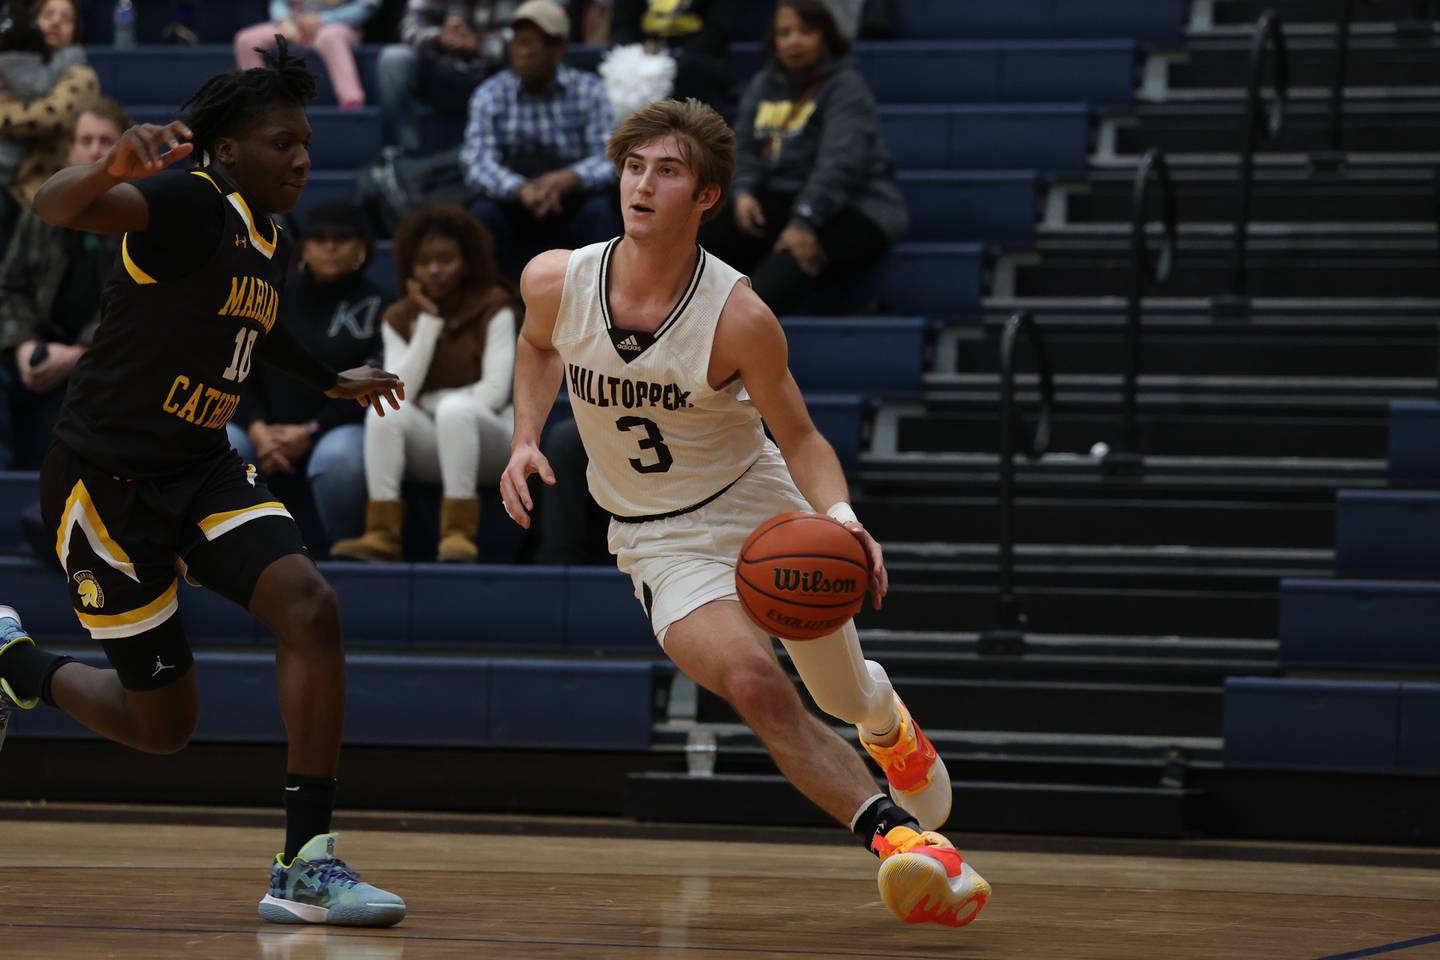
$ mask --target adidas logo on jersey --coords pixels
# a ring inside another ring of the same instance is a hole
[[[637,352],[642,349],[636,337],[632,334],[624,340],[617,344],[616,349],[633,352]]]

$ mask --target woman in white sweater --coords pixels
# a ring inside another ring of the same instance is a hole
[[[480,223],[460,207],[436,206],[413,211],[400,226],[395,237],[395,268],[407,295],[386,311],[382,328],[385,366],[405,383],[408,402],[400,410],[366,418],[365,463],[369,499],[363,536],[338,542],[330,550],[333,557],[365,561],[401,560],[402,481],[407,478],[443,485],[441,536],[437,559],[443,562],[476,562],[480,483],[495,484],[508,459],[512,423],[511,394],[516,331],[515,294],[495,265],[490,237]]]

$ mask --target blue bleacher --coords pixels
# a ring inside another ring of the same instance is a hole
[[[1362,491],[1341,491],[1336,498],[1336,573],[1346,577],[1423,577],[1440,578],[1440,492],[1366,490]]]
[[[1231,677],[1225,683],[1223,717],[1224,761],[1227,766],[1324,770],[1391,771],[1397,768],[1400,715],[1400,686],[1398,682],[1367,682]]]
[[[1397,765],[1403,772],[1440,773],[1440,683],[1401,683]]]
[[[1031,171],[901,171],[897,178],[911,217],[908,239],[925,242],[973,241],[1025,246],[1033,244],[1039,178]]]
[[[317,183],[303,194],[303,203],[310,204],[319,199],[332,199],[334,196],[316,197],[310,194],[335,192],[347,199],[354,197],[353,171],[371,162],[379,155],[381,144],[379,110],[373,106],[351,111],[332,106],[312,106],[306,111],[314,136],[311,148],[311,158]],[[174,108],[151,104],[130,107],[131,116],[138,122],[163,124],[181,117]],[[339,185],[331,189],[328,178],[339,178]]]
[[[1278,623],[1280,662],[1287,667],[1317,667],[1343,669],[1396,669],[1440,667],[1440,583],[1369,580],[1322,580],[1288,579],[1281,582]]]
[[[514,659],[350,653],[347,660],[346,744],[353,746],[440,746],[461,747],[540,746],[558,749],[643,750],[650,745],[655,684],[672,672],[669,665],[646,660]],[[276,693],[274,654],[268,651],[238,653],[201,650],[195,655],[201,707],[195,742],[274,743],[286,740]],[[10,738],[95,738],[93,734],[59,710],[36,710],[13,722]],[[105,663],[98,651],[88,651],[77,658],[98,667]]]
[[[899,173],[898,181],[909,207],[911,219],[910,240],[929,242],[975,241],[1027,245],[1033,240],[1038,184],[1036,173],[1029,171],[908,171]],[[320,157],[345,152],[344,139],[321,139],[322,126],[351,119],[345,112],[334,110],[311,119],[316,131],[316,165],[296,211],[302,216],[314,204],[356,198],[355,175],[326,168]],[[374,148],[378,150],[378,127],[373,127]]]
[[[1089,138],[1089,109],[1079,103],[1030,104],[883,105],[879,110],[882,136],[899,169],[1032,170],[1050,174],[1066,174],[1084,171],[1088,160]]]
[[[964,41],[926,40],[856,44],[855,53],[858,67],[879,103],[1036,102],[1059,100],[1082,100],[1098,105],[1122,107],[1132,103],[1137,47],[1131,40]],[[763,61],[758,43],[733,44],[730,57],[731,76],[746,80],[761,68]]]
[[[1440,403],[1429,401],[1393,401],[1389,407],[1387,445],[1388,476],[1391,483],[1398,486],[1440,486],[1440,445],[1434,441],[1440,434]]]
[[[1157,46],[1177,46],[1183,34],[1187,4],[1182,0],[1009,0],[999,3],[987,3],[974,0],[896,0],[897,35],[903,38],[1003,39],[1030,38],[1128,37]]]
[[[801,389],[806,392],[851,390],[873,395],[908,395],[920,392],[926,359],[926,321],[918,317],[792,317],[783,317],[783,326],[788,340],[790,369]],[[866,358],[863,364],[853,362],[858,357]]]
[[[929,333],[939,321],[976,315],[989,246],[1032,244],[1039,189],[1046,178],[1076,174],[1087,168],[1092,109],[1132,103],[1138,44],[1172,45],[1182,33],[1183,0],[1014,0],[998,5],[940,0],[896,0],[898,42],[859,44],[859,65],[877,95],[882,128],[911,211],[912,233],[879,266],[806,304],[806,316],[784,317],[794,371],[817,425],[849,469],[858,465],[876,397],[915,395],[922,387]],[[346,741],[356,744],[645,749],[650,740],[655,685],[668,671],[628,579],[613,568],[325,564],[321,566],[340,597],[350,660]],[[284,737],[274,691],[273,638],[251,615],[205,590],[182,589],[181,614],[198,652],[203,713],[197,740],[274,743]],[[138,119],[164,123],[208,76],[233,67],[229,31],[263,17],[263,3],[203,4],[203,47],[89,48],[104,91],[130,106]],[[355,171],[375,159],[379,148],[376,67],[381,46],[367,45],[356,56],[372,107],[340,112],[319,58],[310,57],[321,91],[308,115],[315,131],[313,176],[301,209],[326,199],[355,197]],[[71,611],[63,577],[31,559],[2,558],[0,576],[21,599],[27,624],[57,644],[89,645]],[[89,736],[56,711],[36,711],[15,724],[11,736]],[[0,511],[35,500],[34,475],[0,475]],[[390,243],[379,243],[368,273],[387,290],[396,290]],[[738,85],[757,64],[757,44],[738,44],[732,60]],[[771,0],[744,0],[754,37],[769,23]],[[1423,689],[1395,712],[1429,719],[1437,704]],[[573,47],[570,62],[593,65],[599,51]],[[509,522],[487,501],[484,529]],[[0,543],[19,542],[18,522],[0,532]]]
[[[910,315],[970,317],[975,315],[979,305],[985,252],[981,245],[970,243],[900,243],[880,266],[846,285],[817,295],[807,312],[825,314],[852,315],[858,307],[878,306],[882,312]],[[391,243],[376,243],[375,254],[366,272],[374,282],[393,295],[396,289]]]

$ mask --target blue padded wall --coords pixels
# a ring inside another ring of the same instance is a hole
[[[1398,755],[1398,764],[1401,771],[1434,774],[1440,773],[1440,683],[1401,683]]]
[[[1395,401],[1390,404],[1388,420],[1387,451],[1389,480],[1392,484],[1404,486],[1440,486],[1440,444],[1435,443],[1435,437],[1440,435],[1440,403],[1429,401]]]
[[[1282,580],[1279,609],[1280,661],[1286,666],[1393,668],[1440,668],[1440,583],[1410,583],[1370,580],[1297,580]]]
[[[1400,708],[1399,683],[1371,683],[1273,678],[1228,678],[1224,690],[1224,763],[1236,766],[1324,770],[1389,771],[1397,766],[1397,736]]]
[[[1440,577],[1440,492],[1376,490],[1351,490],[1338,493],[1336,508],[1336,572],[1348,577]]]

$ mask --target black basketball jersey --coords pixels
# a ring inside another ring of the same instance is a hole
[[[240,192],[216,171],[166,171],[136,183],[151,206],[150,228],[145,234],[125,234],[114,271],[104,290],[100,324],[93,344],[72,375],[55,436],[88,462],[123,477],[152,477],[178,472],[229,448],[224,427],[239,401],[258,340],[274,328],[291,255],[289,242],[269,217],[258,223]]]

